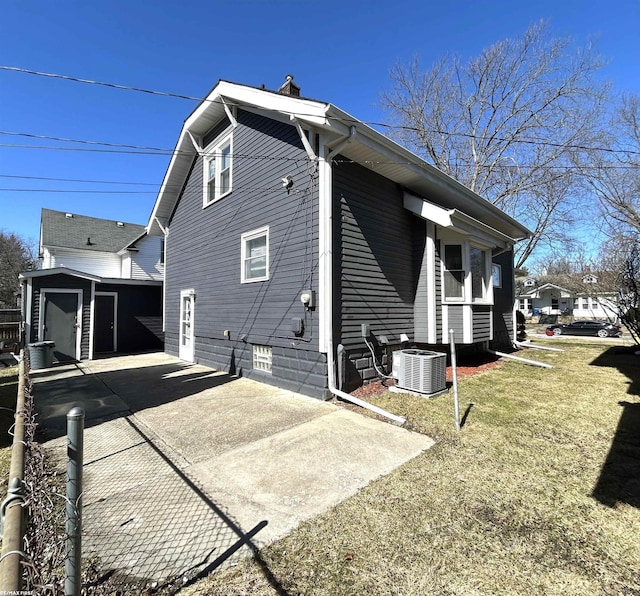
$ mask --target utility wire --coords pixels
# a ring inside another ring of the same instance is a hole
[[[81,83],[102,86],[116,89],[139,92],[153,95],[183,99],[192,101],[224,104],[219,100],[211,100],[207,98],[196,97],[180,94],[124,85],[45,72],[4,65],[0,65],[0,70],[9,71]],[[494,137],[496,141],[512,142],[525,144],[591,151],[640,155],[640,151],[628,149],[615,149],[608,147],[595,147],[557,143],[541,139],[519,139],[515,141],[506,138]],[[371,126],[415,132],[423,132],[451,136],[460,136],[473,139],[478,137],[470,133],[443,131],[435,129],[427,129],[408,126],[370,121],[362,121],[352,118],[327,117],[337,120],[341,120],[355,124],[362,123]],[[301,116],[311,116],[316,114],[307,114],[300,112]]]

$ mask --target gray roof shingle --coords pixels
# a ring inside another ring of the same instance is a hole
[[[129,245],[145,232],[144,225],[109,220],[74,214],[70,217],[64,212],[47,209],[42,209],[41,222],[42,245],[45,246],[107,252],[117,252]]]

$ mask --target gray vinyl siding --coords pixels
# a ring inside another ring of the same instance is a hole
[[[489,341],[491,337],[491,317],[492,315],[490,306],[478,305],[474,305],[472,308],[472,318],[473,342]]]
[[[443,333],[442,304],[442,291],[441,260],[440,255],[439,242],[436,243],[435,268],[435,281],[436,303],[436,337],[437,341],[442,341]]]
[[[40,319],[40,297],[42,289],[65,289],[82,290],[82,317],[81,340],[81,359],[87,359],[89,355],[90,321],[91,291],[91,282],[84,279],[62,274],[57,274],[49,276],[33,278],[32,310],[29,342],[33,342],[38,341],[38,334]]]
[[[178,354],[179,308],[180,290],[193,288],[196,293],[194,323],[196,361],[282,386],[292,387],[309,394],[325,396],[326,366],[324,356],[318,354],[318,315],[316,309],[306,311],[299,299],[304,290],[318,291],[318,181],[295,127],[239,109],[233,136],[232,193],[203,209],[203,163],[200,157],[196,160],[170,222],[166,248],[165,350],[173,354]],[[269,226],[269,281],[241,284],[241,234],[263,227]],[[273,346],[273,369],[270,376],[253,370],[251,344]],[[232,130],[223,123],[204,138],[209,143]],[[304,333],[298,338],[291,331],[292,318],[302,318]],[[294,186],[289,194],[280,182],[287,174],[294,178]],[[314,362],[313,371],[304,370],[307,362]]]
[[[492,342],[493,347],[499,349],[506,349],[511,348],[513,336],[513,308],[515,297],[514,277],[513,268],[513,251],[509,251],[493,258],[493,262],[501,266],[502,274],[502,288],[494,288],[494,305],[493,312],[494,338]]]
[[[158,285],[97,284],[96,285],[96,292],[114,292],[118,295],[117,300],[117,352],[134,352],[148,350],[159,350],[163,349],[162,332],[162,288]]]
[[[453,329],[455,334],[455,343],[463,343],[464,339],[464,323],[463,314],[464,306],[456,304],[448,304],[448,329],[445,330],[445,334],[449,334],[449,330]]]
[[[404,209],[402,191],[395,183],[360,165],[341,162],[339,156],[333,168],[334,239],[335,307],[336,336],[346,349],[347,357],[344,385],[348,391],[373,375],[371,359],[361,333],[361,324],[369,323],[374,346],[383,334],[390,344],[398,344],[402,332],[412,337],[414,328],[414,301],[419,275],[419,266],[416,262],[415,237],[421,237],[424,243],[424,227],[416,226],[413,216]],[[378,345],[378,360],[384,360],[386,349]]]

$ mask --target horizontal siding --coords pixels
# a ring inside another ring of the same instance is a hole
[[[33,278],[33,284],[30,338],[28,338],[28,342],[38,341],[38,332],[40,321],[40,297],[42,289],[66,289],[81,290],[83,303],[81,335],[81,359],[87,359],[89,355],[90,319],[91,287],[91,282],[83,279],[62,274],[57,274],[43,277]]]
[[[62,267],[100,276],[107,277],[117,278],[121,277],[121,258],[117,254],[111,253],[67,251],[61,249],[57,249],[52,254],[50,260],[51,268]]]
[[[474,342],[489,341],[491,337],[491,319],[492,315],[490,306],[472,306],[472,318],[473,340]]]
[[[232,343],[245,334],[247,344],[260,344],[306,352],[318,350],[318,316],[315,310],[306,311],[300,301],[300,294],[309,288],[317,292],[318,232],[318,192],[317,177],[301,144],[297,131],[292,126],[240,110],[233,138],[233,185],[231,194],[203,209],[203,181],[202,158],[196,158],[182,195],[170,222],[166,248],[166,303],[165,338],[167,352],[177,353],[180,290],[192,288],[196,291],[194,319],[196,360],[225,367],[224,357],[216,355],[225,351],[230,342],[223,334],[227,329]],[[241,284],[241,234],[265,226],[269,226],[269,256],[270,280]],[[302,318],[305,331],[300,338],[291,332],[292,318]],[[287,377],[297,377],[283,368],[283,373],[274,371],[272,376],[283,386]],[[282,186],[281,179],[288,175],[294,178],[294,187],[289,194]],[[255,156],[278,156],[278,159],[256,159]],[[216,141],[215,135],[208,135],[207,142]]]
[[[459,305],[451,304],[447,305],[448,315],[448,328],[445,333],[448,335],[449,330],[453,330],[455,334],[455,343],[463,343],[464,339],[464,320],[463,315],[464,305]]]
[[[343,385],[347,391],[376,375],[360,329],[363,323],[369,324],[374,339],[384,335],[389,343],[398,344],[402,333],[412,337],[414,333],[414,305],[421,261],[417,258],[415,244],[417,238],[423,241],[425,227],[416,225],[413,216],[404,209],[402,191],[395,183],[360,165],[340,162],[339,158],[333,169],[333,179],[334,231],[335,278],[334,283],[337,294],[335,335],[347,350]]]
[[[506,349],[511,347],[514,335],[513,322],[513,309],[515,298],[515,289],[513,267],[513,251],[509,251],[493,258],[493,262],[501,266],[502,276],[502,288],[494,288],[494,302],[493,313],[494,337],[491,345],[495,348],[500,349]]]
[[[131,253],[131,278],[143,280],[147,279],[154,280],[163,280],[164,265],[161,261],[161,252],[162,238],[158,236],[146,236],[135,244],[138,251]]]

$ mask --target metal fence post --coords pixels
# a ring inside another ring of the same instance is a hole
[[[67,413],[67,440],[66,527],[65,590],[65,596],[80,596],[81,588],[81,562],[82,482],[83,448],[84,411],[81,407],[75,407]]]
[[[457,370],[456,352],[455,343],[455,333],[453,329],[449,329],[450,339],[451,360],[452,370],[452,375],[454,398],[454,410],[456,430],[460,431],[459,405],[458,401]]]

